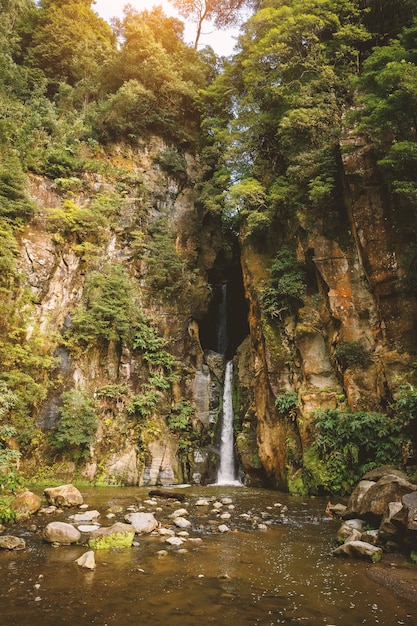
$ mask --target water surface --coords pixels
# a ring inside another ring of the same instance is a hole
[[[272,491],[230,487],[213,486],[204,488],[187,488],[181,491],[186,497],[193,527],[189,535],[202,538],[202,544],[184,544],[185,554],[167,545],[161,537],[139,537],[139,546],[128,549],[96,552],[96,568],[93,572],[82,569],[73,562],[88,548],[82,545],[53,547],[43,542],[40,536],[41,529],[53,518],[36,515],[26,524],[7,529],[7,533],[23,536],[27,543],[26,551],[0,553],[0,625],[5,626],[45,626],[90,624],[107,625],[197,626],[203,623],[225,626],[250,625],[302,624],[307,626],[377,624],[392,626],[399,624],[417,624],[417,607],[399,599],[369,579],[365,570],[374,566],[360,561],[335,558],[330,554],[338,524],[324,515],[326,500],[294,497]],[[105,515],[109,507],[124,509],[148,498],[148,489],[120,488],[92,489],[81,489],[87,503],[102,513],[101,524],[110,525]],[[233,531],[222,534],[207,522],[219,522],[210,507],[195,507],[196,500],[204,496],[231,497],[236,509],[228,509],[232,517],[226,522]],[[165,522],[178,503],[159,499],[156,517]],[[162,558],[156,554],[164,548],[169,553]],[[268,530],[259,530],[258,523],[265,523]],[[37,527],[37,534],[28,528],[33,522]],[[73,509],[58,518],[66,520]],[[122,511],[116,519],[124,520]]]

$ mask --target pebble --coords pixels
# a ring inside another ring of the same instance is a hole
[[[229,532],[231,530],[227,525],[223,524],[218,527],[218,531],[222,533]]]

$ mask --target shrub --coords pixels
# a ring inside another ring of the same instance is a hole
[[[90,446],[92,442],[98,426],[98,422],[94,405],[92,400],[85,390],[75,389],[62,393],[61,400],[62,404],[59,410],[60,419],[50,434],[50,444],[52,448],[67,455],[77,460],[88,455]]]
[[[402,448],[404,441],[403,425],[401,421],[386,414],[370,412],[346,413],[335,410],[320,410],[315,413],[316,427],[317,431],[315,445],[319,459],[323,462],[329,477],[327,488],[336,493],[348,493],[366,471],[381,465],[401,463],[402,459]]]
[[[294,313],[302,305],[306,292],[305,274],[300,264],[297,260],[294,251],[287,246],[283,246],[278,252],[272,265],[270,271],[271,276],[263,293],[262,298],[263,308],[267,315],[273,319],[280,318],[284,315]]]
[[[298,394],[293,391],[286,391],[283,393],[278,395],[275,399],[275,406],[280,413],[288,416],[292,419],[295,419],[296,415],[296,410],[298,406]]]
[[[366,367],[369,362],[369,356],[367,351],[362,342],[359,340],[357,341],[348,341],[340,343],[335,350],[335,357],[340,366],[344,369],[354,366]]]

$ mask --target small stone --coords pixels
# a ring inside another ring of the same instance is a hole
[[[177,527],[185,529],[186,528],[190,528],[191,526],[191,522],[183,517],[178,517],[174,519],[174,523]]]
[[[226,512],[220,515],[220,519],[225,520],[227,520],[231,518],[231,514]]]
[[[180,508],[182,509],[178,509],[172,513],[169,517],[173,519],[180,517],[183,517],[189,515],[189,512],[184,508]]]
[[[181,548],[177,550],[177,553],[180,554],[184,554],[188,553],[188,550],[185,548]]]
[[[213,503],[213,509],[218,510],[222,508],[222,506],[223,506],[221,502],[217,501]]]
[[[96,519],[101,516],[100,515],[99,511],[95,510],[91,510],[86,512],[78,514],[71,515],[69,518],[75,522],[90,522],[95,519]]]
[[[168,555],[168,552],[165,550],[160,550],[156,553],[158,557],[164,557]]]
[[[218,531],[222,533],[229,532],[231,530],[227,525],[223,524],[218,527]]]
[[[100,526],[99,524],[88,524],[84,525],[80,525],[78,526],[78,530],[83,533],[89,533],[97,530],[101,527]]]
[[[96,566],[94,552],[93,550],[86,552],[80,557],[75,561],[79,566],[88,569],[93,570]]]
[[[221,503],[224,505],[229,505],[233,503],[233,500],[229,497],[224,497],[226,498],[222,498]]]
[[[186,531],[184,530],[179,532],[178,531],[177,536],[185,538],[188,538],[189,537],[189,533]]]
[[[158,531],[159,535],[164,536],[171,536],[175,535],[175,531],[174,530],[162,527],[158,529]]]
[[[183,539],[180,537],[172,536],[174,537],[169,537],[164,541],[170,545],[177,546],[181,545],[184,543],[184,539]]]
[[[257,527],[259,531],[264,531],[268,530],[268,528],[266,524],[260,523]]]
[[[209,506],[211,504],[209,500],[205,499],[200,499],[196,501],[196,506]]]

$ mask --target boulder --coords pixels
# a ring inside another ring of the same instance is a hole
[[[393,475],[407,480],[406,474],[400,470],[388,465],[385,465],[371,470],[362,476],[362,480],[367,480],[376,482],[384,476],[389,475]]]
[[[341,543],[348,542],[346,541],[360,540],[362,536],[362,531],[357,528],[355,528],[347,523],[343,523],[338,531],[337,538],[338,542]]]
[[[55,521],[49,523],[45,528],[43,532],[43,537],[48,543],[68,544],[75,543],[80,540],[81,534],[79,530],[72,525],[64,522]]]
[[[360,504],[368,490],[376,484],[375,481],[361,480],[352,492],[349,498],[348,502],[347,507],[343,515],[344,518],[347,519],[358,516],[358,513],[360,509]]]
[[[131,547],[134,537],[135,532],[131,525],[118,522],[110,527],[101,528],[91,533],[90,538],[88,543],[91,548],[96,549],[101,549],[120,548]]]
[[[45,496],[50,504],[62,507],[69,507],[83,505],[83,498],[78,489],[71,484],[67,484],[61,486],[50,488],[46,488],[44,491]]]
[[[400,502],[389,502],[385,514],[379,527],[379,537],[381,541],[393,540],[398,533],[398,525],[394,524],[392,520],[403,508],[403,504]]]
[[[401,505],[396,512],[392,514],[391,519],[392,524],[401,532],[410,531],[417,531],[417,493],[415,490],[414,492],[405,494],[402,499]]]
[[[135,512],[137,513],[128,513],[125,517],[125,521],[126,521],[133,526],[135,533],[140,534],[148,534],[154,531],[158,526],[158,522],[152,513]]]
[[[17,512],[17,518],[28,516],[37,512],[41,507],[41,498],[33,492],[29,491],[25,491],[24,493],[18,495],[12,502],[10,506],[11,509]]]
[[[348,510],[343,517],[352,517],[353,515],[373,521],[377,520],[381,521],[387,510],[390,502],[401,502],[403,496],[416,490],[417,486],[413,484],[406,478],[392,474],[382,476],[376,483],[369,481],[360,481],[357,488],[352,493],[348,503]],[[362,492],[360,497],[358,497],[358,487]],[[366,483],[365,488],[363,488],[363,483]]]
[[[95,569],[96,565],[95,560],[94,551],[90,551],[86,552],[74,562],[76,563],[81,567],[92,570]]]
[[[374,563],[378,562],[382,557],[382,548],[375,546],[363,541],[354,541],[346,542],[332,551],[332,554],[336,556],[345,556],[369,560]]]
[[[26,545],[24,540],[20,538],[10,535],[4,535],[0,537],[0,549],[11,550],[20,550],[25,549]]]

